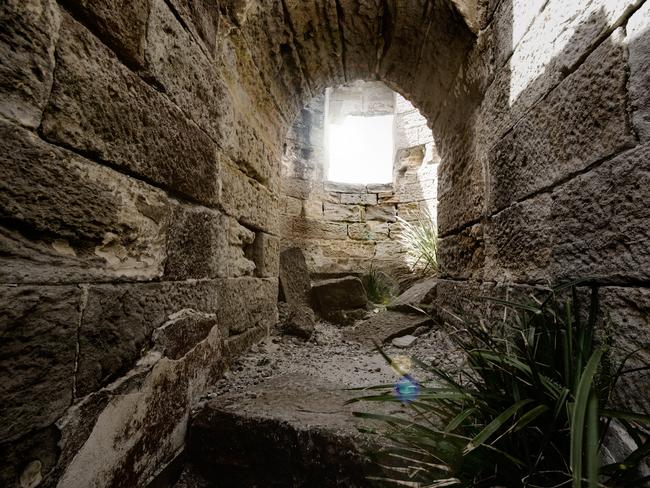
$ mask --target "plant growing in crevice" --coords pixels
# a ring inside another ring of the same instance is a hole
[[[508,322],[503,323],[499,332],[467,323],[455,331],[454,338],[467,356],[467,369],[455,375],[413,359],[413,363],[435,376],[434,384],[420,385],[417,397],[406,400],[383,384],[374,388],[372,394],[356,398],[351,402],[395,402],[404,404],[409,415],[384,415],[355,411],[356,416],[384,423],[384,430],[372,430],[389,442],[383,459],[392,459],[395,463],[384,463],[384,475],[377,478],[396,486],[523,487],[642,487],[650,480],[637,469],[650,452],[650,416],[639,413],[609,409],[608,402],[619,378],[626,373],[625,363],[634,353],[629,353],[615,370],[608,367],[609,350],[596,340],[596,325],[599,313],[598,289],[592,287],[588,311],[580,310],[577,289],[575,283],[553,290],[542,303],[524,304],[494,300],[516,312]],[[601,467],[601,451],[614,421],[635,441],[636,447],[618,462]],[[568,290],[570,297],[563,299],[557,297]],[[388,362],[395,362],[379,349]]]
[[[366,273],[360,278],[366,291],[368,298],[372,303],[379,304],[388,304],[393,297],[393,290],[388,278],[382,271],[377,270],[372,264]]]
[[[396,220],[400,223],[401,227],[400,241],[405,249],[407,257],[407,263],[412,271],[418,272],[423,275],[434,273],[437,269],[437,251],[438,239],[436,223],[434,218],[428,210],[424,210],[419,219],[415,221],[408,221],[398,216]]]

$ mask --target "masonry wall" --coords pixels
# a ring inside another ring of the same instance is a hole
[[[409,99],[430,122],[439,155],[438,222],[441,235],[439,299],[443,304],[589,274],[601,285],[602,304],[610,310],[616,345],[628,350],[649,343],[650,275],[648,190],[650,186],[649,3],[639,0],[572,2],[560,1],[479,0],[477,9],[464,0],[383,2],[275,0],[263,1],[109,0],[9,0],[1,3],[0,64],[0,165],[0,336],[0,484],[66,487],[143,486],[182,449],[190,407],[233,357],[275,322],[282,142],[301,108],[327,87],[358,79],[379,79]],[[649,381],[637,376],[623,384],[624,400],[645,405]]]
[[[348,274],[364,274],[372,267],[389,273],[398,280],[410,276],[414,263],[406,254],[401,239],[402,224],[399,219],[414,222],[436,217],[437,167],[439,159],[427,121],[408,101],[379,82],[358,81],[328,90],[326,94],[315,98],[303,109],[289,131],[282,161],[281,232],[281,248],[300,247],[305,255],[309,270],[314,278]],[[328,181],[327,125],[342,120],[348,115],[365,116],[392,115],[394,132],[393,177],[389,184],[350,184]]]

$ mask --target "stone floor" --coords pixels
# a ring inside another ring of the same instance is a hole
[[[357,404],[345,405],[345,401],[359,394],[347,388],[396,383],[398,376],[374,347],[354,340],[364,323],[360,321],[353,326],[343,327],[324,322],[317,323],[314,335],[308,342],[277,332],[253,347],[251,351],[239,359],[213,391],[208,393],[194,412],[189,441],[188,454],[193,463],[186,467],[176,488],[280,486],[366,486],[365,474],[372,465],[365,456],[365,448],[376,441],[358,433],[359,422],[352,415],[352,410],[395,412],[400,411],[399,403],[394,406]],[[462,356],[456,352],[446,335],[434,326],[417,330],[418,338],[413,345],[405,349],[386,344],[383,349],[390,357],[407,356],[448,368],[459,367]],[[377,309],[368,313],[370,320],[381,314],[411,325],[413,318]],[[420,382],[431,380],[423,371],[414,368],[410,373]],[[397,325],[386,320],[372,320],[373,324],[384,323],[392,336]]]

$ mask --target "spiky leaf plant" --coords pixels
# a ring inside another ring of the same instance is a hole
[[[395,461],[384,467],[382,482],[397,486],[430,487],[573,487],[643,487],[650,483],[637,469],[650,452],[649,426],[650,416],[606,408],[618,378],[625,373],[624,362],[614,371],[604,366],[608,351],[595,340],[595,330],[599,307],[597,287],[591,288],[589,309],[585,312],[576,307],[578,294],[575,284],[554,290],[543,303],[532,305],[498,301],[517,312],[500,334],[478,326],[464,326],[454,336],[467,357],[468,368],[457,376],[413,359],[420,368],[436,377],[434,384],[420,385],[419,396],[404,405],[410,415],[382,415],[355,411],[356,416],[381,422],[384,428],[374,431],[386,440],[390,446],[383,455]],[[600,452],[612,421],[620,423],[638,446],[619,462],[606,466],[600,466]],[[404,402],[384,386],[378,386],[352,402]],[[571,297],[563,301],[557,296],[568,290]],[[388,361],[395,363],[380,350]]]
[[[437,268],[437,249],[438,239],[436,223],[434,218],[429,211],[424,211],[418,220],[414,221],[407,221],[398,216],[396,220],[400,223],[402,228],[400,237],[400,241],[405,250],[408,257],[408,263],[411,270],[425,274],[435,272]]]
[[[393,295],[391,285],[388,281],[385,274],[379,271],[371,264],[366,274],[363,275],[361,279],[367,294],[369,300],[376,304],[385,304],[389,303]]]

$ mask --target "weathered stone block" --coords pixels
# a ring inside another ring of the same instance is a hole
[[[312,288],[312,294],[320,312],[327,316],[331,315],[334,311],[354,309],[366,307],[367,303],[367,295],[360,279],[352,276],[328,280],[315,283]]]
[[[184,309],[169,316],[169,320],[161,326],[153,331],[152,338],[155,349],[160,351],[163,356],[175,360],[181,359],[185,355],[208,336],[210,332],[217,324],[217,316],[212,313],[201,312],[191,309]]]
[[[251,228],[262,230],[278,236],[278,214],[278,198],[266,188],[237,169],[224,158],[220,164],[221,192],[220,205],[225,212]]]
[[[9,282],[71,282],[113,279],[149,279],[161,276],[166,254],[167,227],[169,220],[169,202],[163,192],[137,180],[82,158],[70,152],[45,143],[33,133],[0,121],[0,165],[4,177],[0,182],[0,214],[11,230],[4,230],[0,238],[2,251],[0,277]]]
[[[290,238],[293,237],[303,239],[315,239],[340,240],[348,238],[347,227],[346,223],[321,221],[308,219],[300,217],[290,217],[283,219],[282,229],[283,229],[282,235]]]
[[[54,53],[60,22],[59,9],[55,0],[6,0],[0,7],[0,17],[3,28],[0,44],[0,92],[2,99],[0,106],[0,115],[23,126],[35,128],[40,124],[41,116],[49,95],[52,84],[55,60]]]
[[[207,54],[214,55],[216,47],[219,24],[220,13],[218,0],[172,0],[171,3],[178,14],[183,20],[185,24],[196,40],[202,43]]]
[[[324,219],[329,220],[343,222],[358,222],[363,220],[363,208],[355,205],[347,205],[325,202],[323,205],[324,215]]]
[[[169,279],[176,280],[224,277],[228,275],[228,243],[229,225],[228,218],[218,212],[204,207],[183,205],[177,202],[173,208],[167,243],[167,258],[165,264],[165,276]]]
[[[304,61],[303,68],[306,73],[313,94],[321,92],[329,86],[335,86],[345,81],[342,60],[342,55],[343,50],[336,9],[329,0],[322,0],[306,3],[299,0],[287,0],[284,4],[290,17],[292,26],[295,33],[294,42],[297,50],[301,53],[301,57]],[[314,29],[323,32],[323,36],[312,36]]]
[[[615,33],[590,55],[582,66],[567,78],[528,114],[518,122],[514,128],[489,154],[490,187],[489,198],[489,209],[493,212],[513,202],[542,188],[547,187],[586,167],[593,162],[613,154],[634,143],[634,136],[628,122],[627,107],[627,70],[625,50]]]
[[[302,202],[302,211],[307,219],[323,219],[323,202],[319,200],[306,200]]]
[[[263,232],[257,232],[253,243],[251,247],[251,258],[255,264],[255,275],[259,277],[277,277],[279,270],[280,244],[280,238]]]
[[[1,286],[0,291],[0,334],[3,338],[0,347],[0,394],[3,400],[0,404],[0,415],[3,421],[0,427],[0,442],[13,440],[27,433],[53,424],[70,405],[73,393],[75,370],[75,359],[79,321],[80,289],[71,286],[49,287],[21,287]]]
[[[298,216],[302,213],[303,203],[300,199],[285,195],[281,195],[280,200],[280,209],[283,214],[289,216]],[[322,204],[320,210],[322,215]]]
[[[397,204],[397,215],[402,219],[410,222],[415,221],[424,221],[430,219],[436,220],[436,214],[437,202],[434,200],[421,200],[416,202],[400,203]]]
[[[604,328],[601,333],[612,343],[611,353],[616,365],[632,352],[637,351],[626,364],[626,370],[646,367],[650,362],[650,354],[646,346],[650,341],[650,287],[605,287],[599,289],[599,297],[602,311],[605,317]],[[624,375],[620,377],[613,399],[617,405],[627,411],[648,412],[650,408],[650,376],[647,370]]]
[[[342,193],[340,196],[340,200],[342,204],[367,205],[377,205],[377,195],[370,193],[364,193],[360,194],[356,193]]]
[[[642,282],[650,280],[650,250],[647,244],[650,240],[650,208],[648,204],[648,189],[650,185],[650,143],[624,153],[613,159],[557,188],[552,194],[550,232],[553,245],[550,267],[552,275],[556,278],[571,279],[589,276],[617,282],[631,280]]]
[[[311,298],[311,282],[304,255],[302,250],[297,247],[292,247],[282,251],[280,255],[280,260],[279,281],[281,289],[281,298],[289,304],[301,305],[308,306]]]
[[[485,258],[484,279],[492,281],[547,282],[549,277],[548,271],[552,250],[551,206],[552,200],[550,194],[545,193],[531,199],[513,205],[492,217],[488,224],[483,226],[485,245]]]
[[[107,285],[90,286],[82,317],[79,342],[79,354],[77,382],[77,396],[81,397],[109,383],[132,368],[148,346],[153,330],[163,325],[175,313],[188,308],[207,313],[216,313],[219,302],[218,293],[222,282],[221,281],[168,282],[141,284]]]
[[[455,279],[481,279],[483,275],[485,260],[485,246],[482,225],[478,224],[465,229],[456,234],[447,236],[439,240],[438,244],[437,257],[440,275],[443,277],[447,277]]]
[[[394,205],[386,204],[379,204],[381,205],[371,206],[367,207],[365,214],[365,221],[396,222],[396,208]]]
[[[242,225],[235,218],[227,217],[228,239],[228,250],[227,277],[233,277],[248,276],[253,274],[256,266],[252,258],[252,252],[251,247],[255,239],[256,233]]]
[[[100,39],[122,58],[129,66],[141,68],[145,63],[145,39],[147,28],[146,22],[150,12],[150,0],[136,0],[124,4],[119,0],[61,0],[77,18],[81,20],[97,34]]]
[[[228,138],[232,137],[234,114],[232,101],[225,85],[214,65],[213,61],[201,50],[200,45],[176,18],[164,0],[150,0],[152,5],[147,28],[146,58],[148,74],[156,80],[175,103],[182,110],[211,136],[215,142],[222,144]],[[182,0],[176,0],[177,4],[186,2]],[[200,2],[188,2],[198,6]]]
[[[367,193],[367,187],[361,184],[341,183],[337,182],[325,181],[324,184],[324,189],[326,192],[341,193]]]
[[[359,240],[368,240],[372,241],[388,239],[389,233],[388,223],[372,221],[371,222],[351,224],[348,224],[347,229],[348,236],[352,239]]]
[[[207,135],[195,125],[187,122],[180,110],[120,63],[111,52],[78,23],[66,15],[62,22],[60,39],[58,44],[54,88],[43,119],[43,132],[48,139],[98,158],[163,186],[185,194],[204,203],[215,203],[218,199],[218,182],[216,158],[216,148]]]
[[[650,141],[650,94],[648,90],[650,83],[650,4],[645,3],[628,21],[626,29],[626,42],[629,54],[629,79],[628,84],[630,100],[633,112],[632,120],[636,130],[642,142]]]
[[[219,307],[216,312],[220,328],[224,331],[229,331],[224,336],[240,334],[248,330],[263,326],[268,330],[277,323],[278,317],[277,310],[278,280],[270,278],[262,279],[249,277],[221,280],[216,291]]]

